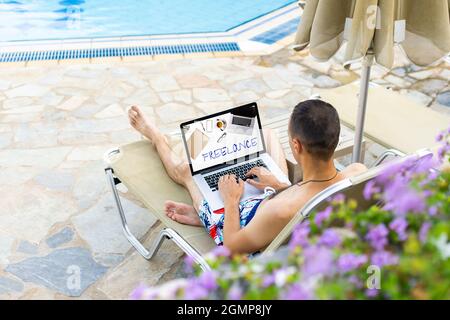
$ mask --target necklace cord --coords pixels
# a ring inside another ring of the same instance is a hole
[[[334,176],[328,179],[321,180],[317,180],[313,179],[302,182],[297,183],[288,187],[287,187],[280,191],[272,193],[273,194],[269,195],[268,199],[272,199],[273,198],[278,194],[284,191],[289,188],[293,187],[295,185],[302,186],[310,182],[325,182],[333,180],[337,175],[338,174],[338,170],[336,169]]]
[[[305,181],[303,181],[296,184],[299,186],[299,187],[311,182],[327,182],[333,180],[335,177],[336,179],[337,173],[338,175],[338,171],[337,168],[335,173],[332,178],[326,179],[321,179],[323,180],[316,179],[312,179]]]

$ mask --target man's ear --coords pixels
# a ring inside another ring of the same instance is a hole
[[[292,141],[293,147],[296,154],[301,154],[303,151],[303,147],[299,139],[295,138],[293,138]]]

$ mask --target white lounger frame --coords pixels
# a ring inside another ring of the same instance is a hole
[[[146,249],[139,239],[130,231],[122,204],[120,198],[119,193],[116,186],[121,183],[120,179],[115,176],[113,168],[111,166],[111,157],[120,153],[120,149],[112,149],[105,154],[104,160],[107,165],[105,168],[105,173],[112,190],[118,212],[121,219],[122,229],[126,238],[132,245],[145,259],[150,260],[154,257],[159,250],[164,240],[169,239],[173,241],[180,249],[193,258],[195,262],[199,264],[203,270],[210,270],[210,267],[201,254],[195,249],[181,236],[174,230],[166,227],[161,230],[157,238],[153,242],[149,249]]]

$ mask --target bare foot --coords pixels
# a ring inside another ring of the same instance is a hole
[[[163,134],[159,130],[157,127],[148,120],[140,108],[136,106],[131,106],[128,112],[129,121],[132,127],[140,133],[146,137],[152,142],[159,138],[164,138]]]
[[[177,222],[184,224],[198,226],[203,226],[197,213],[193,206],[182,203],[171,201],[166,201],[165,206],[165,212],[168,217]]]

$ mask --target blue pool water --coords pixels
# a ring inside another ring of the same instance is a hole
[[[0,41],[60,39],[122,36],[190,33],[227,31],[232,28],[292,3],[297,0],[27,0],[0,0]]]

